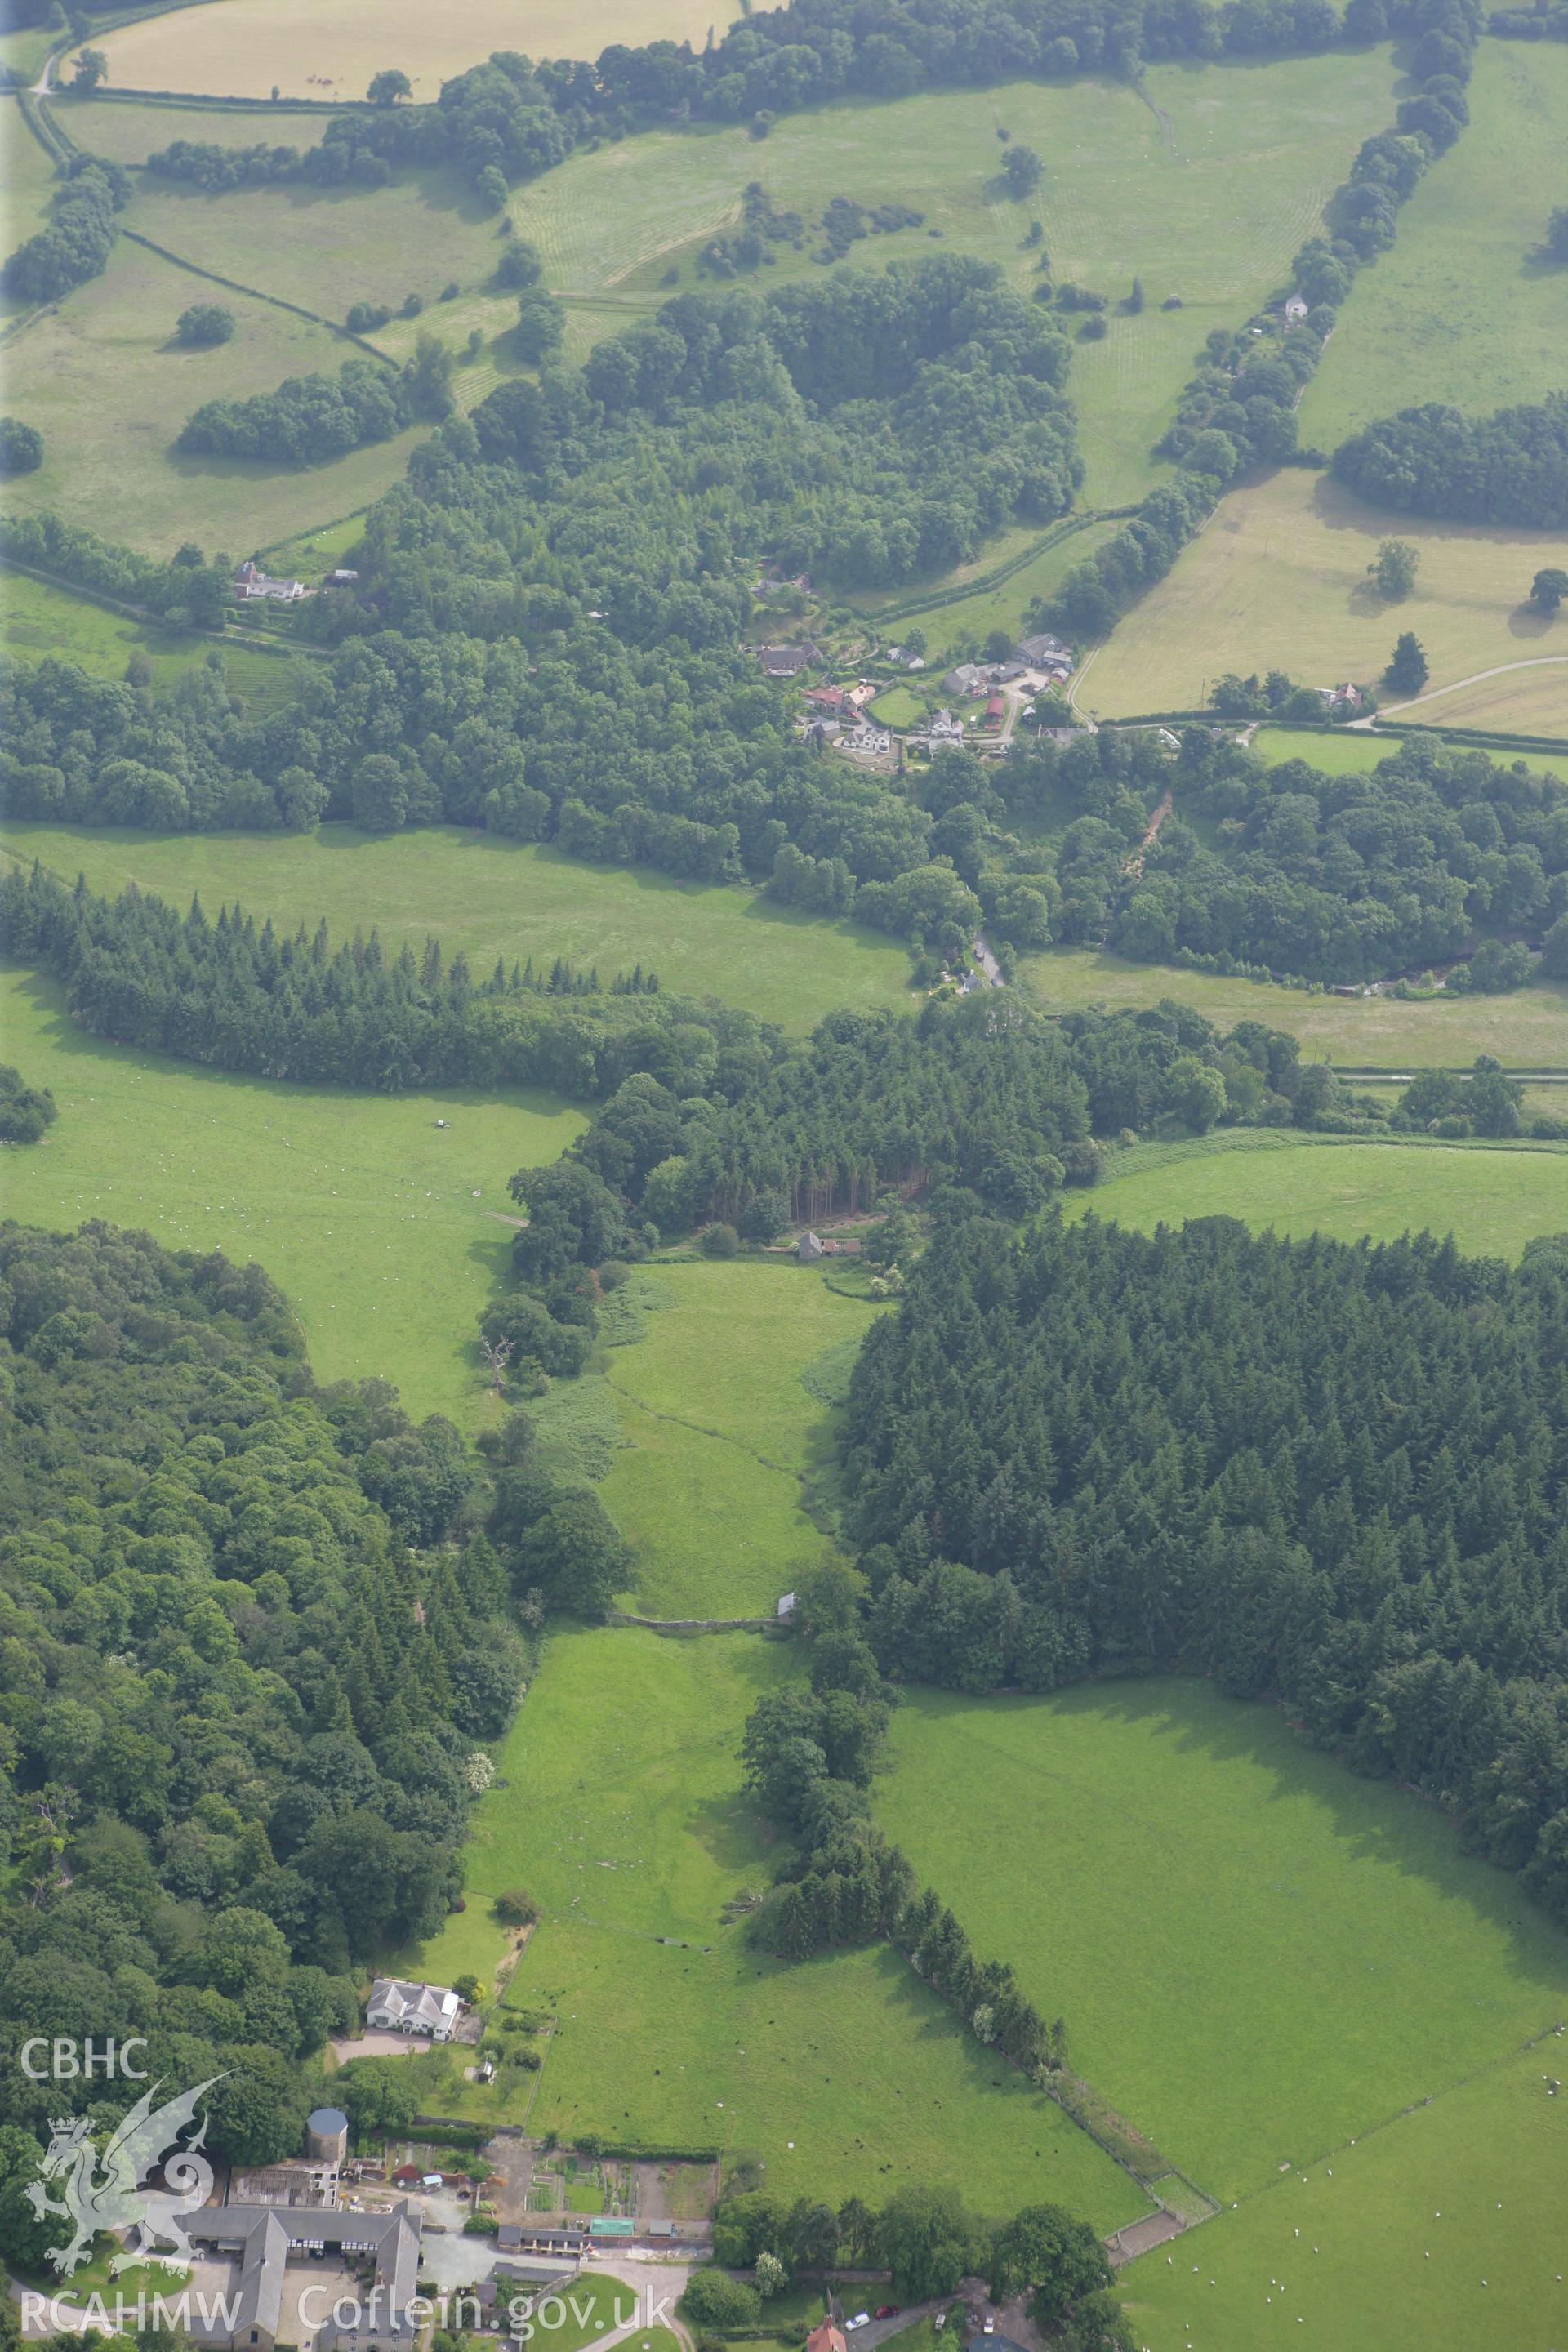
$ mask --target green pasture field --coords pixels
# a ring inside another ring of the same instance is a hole
[[[1473,412],[1540,400],[1563,383],[1563,272],[1542,254],[1547,218],[1568,183],[1568,52],[1552,44],[1485,39],[1478,47],[1467,91],[1470,124],[1400,213],[1396,244],[1356,280],[1298,415],[1302,442],[1329,450],[1373,420],[1421,402],[1444,401]]]
[[[894,638],[904,623],[896,617],[908,598],[944,592],[942,602],[909,616],[926,635],[928,670],[940,677],[940,667],[952,659],[960,646],[977,645],[997,627],[1019,633],[1028,606],[1055,589],[1067,572],[1115,533],[1115,522],[1091,523],[1052,542],[991,587],[968,583],[984,579],[1042,534],[1018,528],[988,541],[973,562],[935,582],[908,583],[890,591],[856,593],[847,601],[887,636]]]
[[[1299,758],[1321,772],[1333,775],[1371,771],[1398,750],[1398,738],[1347,730],[1324,732],[1308,729],[1268,726],[1257,730],[1249,747],[1268,767]],[[1526,720],[1523,707],[1531,688],[1528,677],[1506,676],[1468,691],[1478,698],[1487,696],[1511,699],[1510,730],[1531,733],[1534,726]],[[1451,694],[1431,708],[1433,728],[1486,723],[1457,715],[1459,695]],[[1520,754],[1533,773],[1553,773],[1568,782],[1568,746],[1555,763],[1549,753]],[[1500,764],[1512,764],[1515,755],[1506,749],[1491,749],[1486,755]],[[1460,751],[1478,747],[1458,744],[1454,748]],[[1417,714],[1411,710],[1411,723],[1416,723]]]
[[[354,348],[346,340],[275,306],[220,289],[121,236],[105,272],[33,320],[7,344],[7,404],[42,431],[47,447],[42,467],[5,485],[12,509],[55,511],[113,541],[167,557],[185,539],[236,555],[364,504],[401,476],[419,428],[318,467],[176,454],[173,444],[187,415],[209,397],[271,391],[285,376],[316,371],[332,373]],[[194,300],[219,299],[237,319],[235,339],[216,350],[186,351],[172,341],[176,318]]]
[[[1547,620],[1526,603],[1534,570],[1562,555],[1561,535],[1429,520],[1365,507],[1324,474],[1288,467],[1232,490],[1168,575],[1124,616],[1110,637],[1086,659],[1075,685],[1075,701],[1093,717],[1200,707],[1205,691],[1222,674],[1281,668],[1305,684],[1377,681],[1401,631],[1413,630],[1425,646],[1434,688],[1568,649],[1568,619]],[[1487,723],[1506,728],[1528,710],[1528,730],[1568,734],[1568,661],[1498,677]],[[1421,562],[1415,592],[1400,604],[1385,604],[1365,575],[1381,539],[1391,534],[1414,542]],[[1445,710],[1442,703],[1427,706],[1435,722]]]
[[[1548,2096],[1542,2076],[1561,2074],[1564,2045],[1553,2037],[1315,2163],[1307,2176],[1292,2174],[1120,2273],[1118,2283],[1139,2345],[1161,2352],[1245,2352],[1279,2344],[1326,2352],[1473,2352],[1486,2345],[1520,2352],[1554,2352],[1565,2341],[1563,2216],[1568,2191],[1568,2118],[1563,2095]]]
[[[1127,1155],[1144,1163],[1121,1172],[1113,1160],[1110,1177],[1090,1194],[1072,1194],[1068,1211],[1147,1230],[1219,1213],[1290,1236],[1318,1231],[1342,1240],[1386,1240],[1426,1229],[1440,1236],[1451,1233],[1465,1251],[1516,1260],[1534,1235],[1568,1230],[1568,1155],[1559,1147],[1497,1149],[1415,1139],[1380,1143],[1290,1137],[1277,1130],[1247,1130],[1233,1137],[1215,1135],[1197,1149],[1179,1145],[1167,1158],[1159,1146]],[[1568,1088],[1563,1088],[1558,1115],[1568,1112]]]
[[[455,168],[434,167],[400,176],[380,189],[287,184],[211,195],[189,184],[143,173],[130,214],[132,226],[197,266],[340,322],[357,299],[399,308],[411,292],[426,306],[415,321],[400,323],[400,335],[411,352],[416,333],[427,328],[456,346],[465,338],[469,320],[457,318],[458,304],[438,299],[454,279],[471,294],[490,278],[500,249],[494,221]],[[515,321],[516,294],[485,296],[488,331],[494,333]],[[400,341],[388,326],[370,339],[391,351]],[[355,345],[344,342],[331,365],[359,354]],[[182,118],[170,110],[162,119],[176,126]]]
[[[665,1265],[652,1277],[670,1304],[648,1318],[641,1339],[612,1352],[607,1368],[628,1448],[617,1454],[599,1493],[636,1552],[637,1573],[626,1606],[640,1613],[670,1617],[767,1616],[822,1542],[804,1507],[802,1482],[826,1465],[829,1408],[804,1384],[820,1359],[839,1364],[856,1349],[878,1309],[831,1289],[821,1270],[783,1257]]]
[[[1437,1809],[1386,1781],[1362,1780],[1300,1739],[1277,1710],[1229,1701],[1195,1678],[1158,1677],[1082,1686],[1045,1698],[906,1691],[891,1723],[891,1768],[876,1784],[876,1814],[984,1952],[1007,1959],[1043,2013],[1066,2016],[1071,2062],[1197,2186],[1225,2202],[1268,2189],[1287,2164],[1316,2170],[1325,2155],[1509,2053],[1568,2013],[1568,1958],[1561,1936],[1509,1877],[1463,1853],[1455,1827]],[[1207,2226],[1172,2252],[1201,2263]]]
[[[1055,275],[1121,299],[1140,275],[1148,301],[1137,318],[1113,311],[1106,341],[1078,347],[1072,374],[1091,505],[1137,499],[1156,476],[1149,457],[1210,327],[1243,317],[1269,293],[1363,139],[1388,120],[1394,77],[1389,51],[1383,49],[1258,65],[1150,66],[1142,90],[1099,79],[924,94],[881,104],[858,99],[777,121],[761,151],[745,130],[656,133],[575,156],[513,197],[518,226],[540,245],[554,289],[590,306],[577,314],[583,342],[626,322],[605,300],[643,308],[663,298],[668,269],[693,285],[700,246],[738,218],[743,188],[760,177],[774,205],[815,219],[831,195],[910,204],[951,244],[996,261],[1020,288],[1034,283],[1037,254],[1021,242],[1037,216]],[[1035,196],[1018,205],[996,190],[999,127],[1042,154],[1047,175]],[[855,247],[854,260],[868,265],[928,250],[923,231],[904,231]],[[810,234],[799,253],[785,245],[758,287],[815,273]],[[1173,292],[1185,308],[1166,313],[1160,304]]]
[[[1193,1006],[1222,1030],[1255,1019],[1299,1038],[1305,1056],[1349,1066],[1398,1071],[1430,1066],[1466,1067],[1480,1054],[1489,1054],[1510,1067],[1551,1068],[1568,1065],[1568,984],[1545,980],[1505,994],[1442,996],[1431,1001],[1401,1001],[1391,996],[1343,998],[1127,960],[1089,949],[1065,948],[1026,957],[1021,963],[1021,983],[1047,1011],[1064,1012],[1100,1003],[1111,1009],[1153,1004],[1165,998]]]
[[[489,1920],[489,1902],[502,1887],[526,1885],[542,1914],[506,1990],[508,2004],[552,2011],[556,2021],[530,2116],[530,2129],[755,2152],[783,2193],[887,2195],[906,2180],[958,2179],[978,2210],[1001,2215],[1038,2198],[1058,2199],[1106,2230],[1148,2209],[1136,2187],[1054,2105],[974,2042],[887,1946],[787,1967],[746,1951],[740,1925],[721,1921],[727,1902],[768,1882],[762,1825],[742,1793],[736,1751],[750,1706],[797,1672],[793,1647],[742,1633],[676,1642],[628,1628],[554,1631],[542,1666],[496,1759],[499,1780],[479,1804],[466,1855],[468,1906],[408,1964],[440,1981],[468,1967],[490,1982],[504,1937]],[[497,2113],[479,2086],[465,2084],[454,2115]]]
[[[42,1145],[5,1151],[0,1176],[7,1216],[59,1231],[94,1217],[148,1233],[165,1248],[223,1249],[238,1263],[258,1259],[295,1305],[318,1379],[379,1376],[394,1381],[412,1414],[443,1412],[468,1429],[484,1425],[495,1411],[478,1357],[475,1322],[506,1269],[511,1228],[491,1213],[516,1213],[504,1186],[516,1166],[552,1160],[586,1123],[583,1111],[541,1091],[449,1091],[398,1097],[233,1076],[92,1038],[68,1021],[58,988],[37,973],[0,973],[0,1042],[4,1058],[54,1092],[60,1116]]]
[[[310,835],[237,834],[163,836],[125,830],[8,824],[0,829],[0,845],[68,877],[85,872],[93,889],[112,897],[130,881],[183,905],[195,893],[210,908],[237,901],[292,929],[325,919],[338,937],[375,926],[391,952],[435,935],[450,953],[463,948],[476,971],[488,976],[497,958],[550,962],[563,955],[584,971],[596,965],[603,984],[639,963],[667,988],[738,1003],[794,1030],[805,1030],[842,1004],[866,1009],[909,1003],[907,950],[884,933],[788,909],[750,887],[686,883],[648,868],[619,869],[567,858],[554,849],[442,826],[377,836],[346,825],[328,825]]]
[[[58,34],[40,26],[0,34],[0,60],[14,75],[29,85],[37,76],[50,50],[58,37]]]
[[[275,84],[286,98],[362,100],[372,74],[387,67],[406,72],[418,102],[434,102],[442,80],[484,60],[495,49],[520,49],[533,58],[595,59],[609,44],[689,39],[700,47],[711,26],[716,37],[730,21],[724,0],[468,0],[451,13],[429,11],[413,0],[337,0],[325,11],[310,0],[222,0],[220,5],[179,11],[175,19],[154,17],[108,34],[105,44],[113,86],[266,99]]]
[[[1381,739],[1367,733],[1341,730],[1331,733],[1286,727],[1262,727],[1252,736],[1250,749],[1267,766],[1277,766],[1290,759],[1302,759],[1321,773],[1337,774],[1370,772],[1398,747],[1388,739]]]
[[[121,680],[132,652],[143,653],[153,667],[154,690],[164,690],[216,650],[222,651],[224,674],[231,691],[241,696],[248,708],[268,709],[289,698],[295,684],[295,663],[286,655],[274,655],[240,643],[216,648],[210,638],[140,623],[69,591],[16,572],[0,570],[0,638],[8,652],[22,658],[54,658],[73,663],[95,677]]]
[[[230,149],[285,145],[304,149],[319,142],[331,115],[313,110],[230,108],[100,100],[74,96],[68,89],[51,92],[47,108],[61,130],[80,148],[131,168],[143,164],[149,155],[181,139]]]
[[[52,159],[28,127],[16,96],[0,97],[0,214],[6,253],[47,224],[56,186]],[[25,313],[29,306],[14,296],[0,296],[0,322]]]

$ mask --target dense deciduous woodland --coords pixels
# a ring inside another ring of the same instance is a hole
[[[1515,406],[1477,417],[1436,403],[1403,410],[1352,436],[1334,453],[1334,474],[1360,495],[1383,507],[1468,521],[1550,529],[1568,525],[1568,398],[1566,392],[1538,404]]]
[[[161,1250],[146,1236],[91,1223],[69,1237],[0,1227],[0,1845],[15,1874],[0,1954],[6,2050],[33,2035],[147,2034],[153,2070],[191,2084],[227,2072],[213,2105],[213,2145],[242,2161],[293,2153],[311,2088],[297,2062],[358,2014],[353,1976],[361,1957],[434,1928],[459,1884],[454,1859],[474,1788],[476,1745],[504,1729],[526,1665],[507,1583],[488,1544],[469,1535],[476,1464],[458,1432],[439,1418],[412,1426],[384,1381],[315,1386],[290,1308],[258,1267]],[[21,2203],[37,2149],[30,2136],[0,2128],[0,2207],[10,2256],[37,2262],[53,2230]],[[8,2063],[2,2072],[0,2126],[39,2125],[59,2094]]]

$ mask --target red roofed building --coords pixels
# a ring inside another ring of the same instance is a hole
[[[806,2339],[805,2352],[847,2352],[846,2337],[840,2330],[830,2323],[824,2323],[810,2333]]]

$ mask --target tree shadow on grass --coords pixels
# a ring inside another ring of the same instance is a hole
[[[1557,615],[1544,613],[1528,600],[1524,600],[1510,613],[1507,625],[1510,635],[1527,641],[1540,641],[1552,632]],[[1549,647],[1542,646],[1542,652],[1560,653],[1568,659],[1568,627],[1560,632],[1556,642]]]
[[[1305,1797],[1329,1809],[1334,1838],[1344,1843],[1352,1859],[1376,1861],[1405,1878],[1426,1880],[1447,1903],[1462,1906],[1506,1938],[1520,1977],[1539,1983],[1543,2001],[1561,2000],[1568,1991],[1568,1973],[1552,1924],[1513,1875],[1488,1862],[1462,1841],[1458,1826],[1435,1802],[1387,1778],[1357,1776],[1334,1753],[1314,1745],[1290,1724],[1282,1709],[1263,1702],[1227,1698],[1209,1679],[1196,1676],[1162,1675],[1079,1684],[1041,1698],[1010,1695],[980,1702],[927,1691],[910,1695],[910,1704],[940,1714],[966,1708],[1043,1709],[1048,1716],[1089,1715],[1130,1726],[1151,1726],[1174,1754],[1262,1767],[1272,1778],[1266,1802],[1283,1803]],[[1151,1802],[1158,1804],[1158,1774],[1151,1780]]]

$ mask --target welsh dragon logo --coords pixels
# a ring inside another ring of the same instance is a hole
[[[182,2143],[181,2135],[195,2120],[197,2105],[221,2074],[153,2109],[152,2102],[161,2084],[153,2084],[116,2126],[100,2155],[92,2141],[87,2119],[73,2116],[51,2120],[52,2139],[27,2196],[38,2219],[55,2213],[74,2226],[69,2242],[47,2250],[58,2274],[68,2279],[90,2254],[97,2233],[126,2233],[110,2269],[113,2275],[134,2264],[154,2263],[169,2270],[184,2265],[192,2255],[184,2219],[205,2204],[213,2186],[213,2167],[203,2150],[207,2119],[205,2111],[193,2136]],[[47,2182],[62,2184],[63,2200],[49,2197]],[[163,2187],[146,2186],[154,2172],[161,2172]]]

